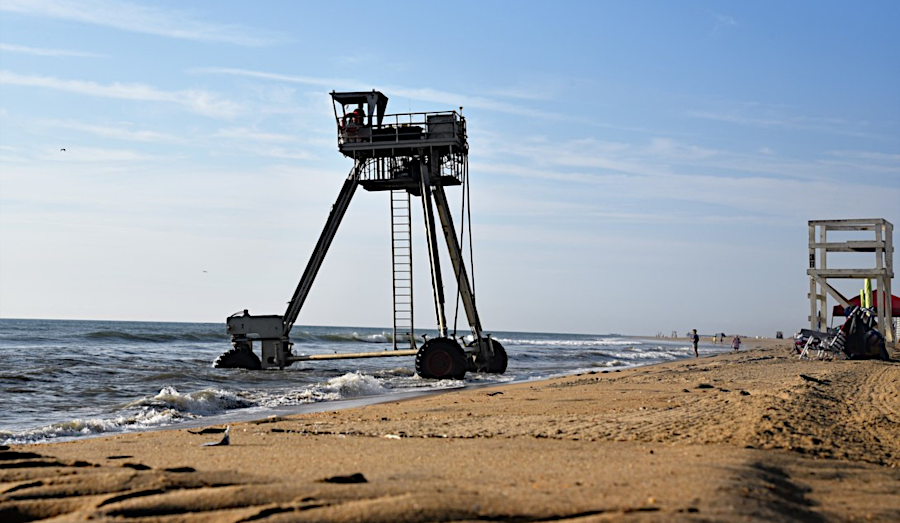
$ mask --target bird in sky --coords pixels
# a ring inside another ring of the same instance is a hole
[[[65,152],[66,150],[67,149],[64,148],[60,149],[61,152]]]

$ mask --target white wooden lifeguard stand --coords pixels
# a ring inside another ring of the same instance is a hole
[[[893,329],[891,281],[894,275],[892,263],[893,257],[893,225],[884,219],[809,220],[809,269],[810,329],[816,331],[825,331],[827,327],[827,296],[830,296],[845,308],[850,306],[849,300],[841,293],[828,283],[828,279],[871,279],[876,283],[878,294],[876,301],[878,329],[888,344],[897,342]],[[828,268],[829,253],[869,253],[875,253],[875,266],[868,268]],[[829,241],[828,233],[835,231],[851,231],[861,233],[867,232],[869,237],[864,239],[841,241]]]

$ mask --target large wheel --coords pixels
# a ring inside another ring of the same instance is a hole
[[[261,370],[261,361],[252,350],[243,348],[234,348],[219,356],[215,361],[213,365],[214,368],[241,368],[251,370]]]
[[[492,347],[494,351],[494,356],[490,364],[487,372],[491,373],[502,374],[507,370],[508,362],[508,357],[504,347],[497,341],[492,341]]]
[[[495,340],[491,340],[487,338],[483,338],[482,343],[492,343],[492,347],[494,352],[494,356],[486,371],[489,373],[504,374],[508,365],[508,357],[504,347],[500,343]],[[468,344],[467,347],[475,347],[476,343],[474,340]],[[473,367],[475,366],[475,362],[471,362]],[[474,370],[474,368],[470,368],[470,370]]]
[[[463,349],[454,341],[448,338],[434,338],[427,341],[418,351],[416,355],[415,365],[417,374],[423,378],[444,379],[463,379],[466,372],[466,358]]]

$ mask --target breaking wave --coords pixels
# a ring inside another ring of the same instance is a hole
[[[0,442],[5,445],[44,442],[52,439],[82,437],[110,433],[133,431],[139,431],[197,418],[222,414],[230,410],[248,408],[256,406],[253,401],[227,391],[215,389],[208,389],[182,394],[172,387],[164,387],[158,394],[146,397],[127,403],[110,416],[84,419],[79,418],[19,432],[0,431]]]
[[[182,394],[173,387],[164,387],[157,394],[140,398],[122,405],[109,416],[84,419],[79,418],[18,432],[0,431],[0,444],[23,444],[45,442],[52,440],[77,438],[110,433],[137,431],[174,424],[185,421],[214,416],[241,409],[298,405],[388,394],[392,391],[391,380],[419,380],[407,372],[398,369],[381,373],[385,377],[377,377],[360,372],[352,372],[301,388],[276,391],[244,391],[237,393],[211,388]],[[426,386],[435,389],[448,387],[450,380],[436,382],[429,380]]]
[[[333,401],[358,397],[381,395],[389,392],[389,388],[378,378],[357,371],[330,379],[324,383],[311,385],[274,394],[270,393],[262,393],[258,400],[262,406],[271,407],[303,404],[327,401]]]

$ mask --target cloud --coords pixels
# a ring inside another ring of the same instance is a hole
[[[301,150],[288,150],[282,147],[249,147],[246,149],[260,156],[289,160],[299,160],[306,161],[315,159],[316,156]]]
[[[189,12],[163,9],[154,5],[141,5],[128,2],[104,0],[4,0],[0,5],[0,9],[24,15],[55,18],[108,27],[128,31],[172,38],[211,42],[219,42],[245,46],[262,46],[285,43],[288,39],[285,34],[257,30],[234,24],[219,24],[199,19],[207,14],[195,16]]]
[[[694,145],[684,144],[672,139],[666,138],[653,138],[650,144],[647,148],[647,152],[655,156],[659,156],[666,157],[672,160],[687,161],[703,160],[716,155],[717,151],[701,147]]]
[[[144,130],[137,130],[131,129],[129,125],[113,126],[108,126],[87,124],[78,122],[50,120],[42,123],[48,126],[74,130],[102,137],[127,141],[160,143],[173,142],[179,140],[175,136],[154,131]]]
[[[47,149],[41,153],[43,160],[47,160],[61,162],[84,162],[89,163],[112,162],[143,162],[156,159],[156,157],[149,155],[126,149],[80,147],[76,148],[68,147],[64,152],[57,149]]]
[[[667,186],[672,179],[689,186],[716,185],[718,179],[738,180],[720,194],[743,194],[742,179],[770,180],[773,187],[786,182],[824,184],[832,189],[848,185],[848,179],[853,179],[852,185],[867,188],[882,187],[884,178],[849,176],[855,173],[900,173],[900,155],[866,151],[827,151],[800,156],[787,156],[770,148],[755,149],[711,148],[700,142],[676,139],[663,135],[649,137],[645,140],[560,139],[554,136],[510,135],[483,130],[473,130],[473,142],[479,145],[470,158],[472,172],[487,172],[497,177],[516,176],[533,180],[545,188],[561,186],[576,193],[593,191],[600,188],[623,198],[643,198],[641,192],[621,192],[623,187],[641,187],[645,194],[663,194],[655,189]],[[632,182],[629,178],[645,178],[645,183]]]
[[[359,80],[340,78],[329,78],[283,74],[234,68],[218,67],[193,68],[192,72],[200,74],[218,74],[238,76],[321,87],[331,91],[369,91],[374,88],[380,90],[396,100],[408,99],[433,103],[449,108],[462,107],[466,109],[476,108],[482,110],[535,118],[581,126],[651,134],[658,132],[646,128],[609,124],[592,117],[580,115],[576,116],[536,109],[528,106],[504,101],[496,97],[483,97],[426,88],[411,88],[393,85],[374,86]],[[538,101],[535,96],[526,99],[522,90],[506,92],[498,91],[495,94],[520,101]]]
[[[37,48],[11,44],[0,43],[0,51],[7,52],[49,57],[70,57],[93,58],[103,58],[107,56],[103,55],[79,51],[44,48]]]
[[[714,14],[714,18],[715,24],[712,32],[715,33],[724,28],[733,27],[738,25],[736,21],[732,16],[720,14]]]
[[[559,165],[534,165],[475,161],[470,162],[470,171],[480,187],[480,198],[492,202],[490,212],[502,216],[536,216],[546,224],[563,219],[567,228],[590,229],[597,219],[636,223],[680,224],[721,223],[765,224],[771,226],[782,226],[786,223],[802,223],[810,217],[821,215],[822,209],[845,209],[848,202],[867,201],[866,207],[881,215],[893,208],[900,197],[900,190],[886,186],[872,192],[871,187],[848,180],[810,180],[768,177],[765,173],[739,177],[705,175],[688,168],[681,172],[659,172],[654,176],[639,176],[624,174],[603,174],[585,169],[574,173]],[[537,180],[534,184],[520,184],[514,178]],[[527,185],[541,190],[518,190]]]
[[[277,143],[298,142],[300,140],[296,136],[284,134],[261,132],[253,129],[234,127],[229,128],[224,128],[220,129],[215,133],[214,137],[219,138],[223,138],[254,141],[258,142],[273,143]]]
[[[514,163],[526,165],[537,173],[547,167],[554,169],[586,169],[594,172],[587,178],[621,173],[640,176],[669,176],[675,165],[699,166],[722,156],[723,152],[684,143],[668,138],[653,137],[646,144],[614,142],[592,139],[582,139],[565,141],[529,140],[509,140],[502,137],[492,136],[481,149],[492,151],[491,156],[500,158],[509,157],[519,158]],[[584,179],[584,174],[575,174],[577,178]]]
[[[307,144],[311,141],[294,135],[258,131],[250,128],[233,127],[220,129],[211,137],[219,141],[225,140],[230,143],[229,150],[240,151],[259,156],[287,160],[300,160],[305,161],[317,159],[315,155],[299,148],[299,144]]]
[[[216,94],[201,90],[163,91],[144,84],[131,84],[115,83],[104,85],[88,81],[59,79],[54,77],[33,75],[24,75],[0,69],[0,84],[47,88],[91,96],[140,101],[162,102],[178,104],[194,112],[207,116],[218,118],[231,118],[243,111],[239,104],[223,98]]]
[[[876,173],[889,173],[900,174],[900,154],[889,154],[867,151],[857,151],[839,150],[837,151],[829,151],[828,154],[832,159],[822,160],[821,163],[830,165],[843,167],[858,171],[866,171]]]
[[[783,110],[754,103],[740,103],[733,107],[722,110],[700,110],[688,111],[684,114],[689,117],[748,126],[767,128],[777,128],[821,132],[838,135],[866,138],[882,138],[864,130],[865,122],[853,122],[837,118],[821,117],[796,116],[785,114]]]
[[[419,101],[440,103],[444,106],[474,108],[524,116],[529,116],[557,120],[570,120],[569,116],[538,110],[521,105],[514,104],[491,98],[468,95],[427,88],[411,88],[386,85],[379,88],[394,98],[407,98]],[[198,73],[232,75],[308,85],[343,91],[370,91],[373,86],[354,79],[325,78],[293,75],[224,67],[206,67],[194,69]]]

